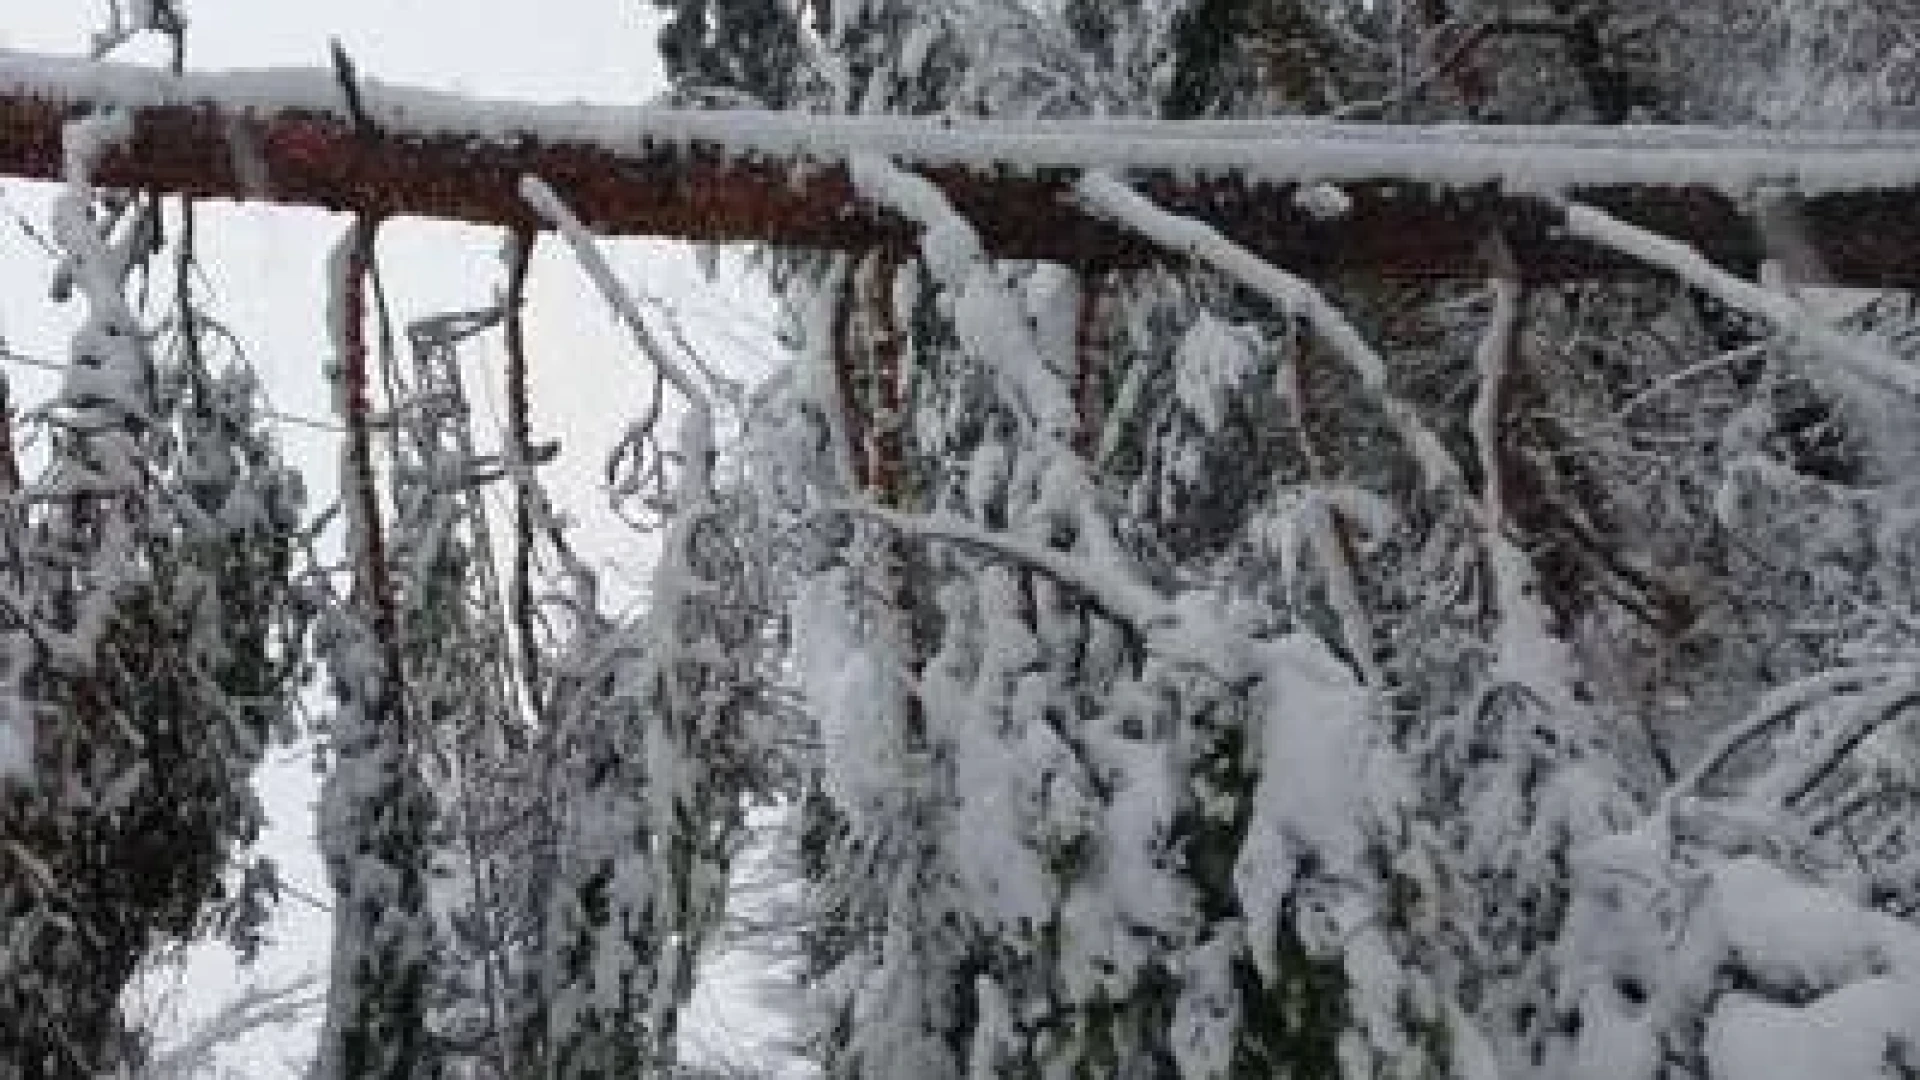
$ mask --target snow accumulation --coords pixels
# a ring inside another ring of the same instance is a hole
[[[1318,336],[1350,365],[1369,391],[1374,394],[1417,462],[1430,488],[1447,489],[1458,486],[1458,469],[1439,440],[1410,405],[1389,393],[1386,362],[1351,322],[1314,286],[1231,242],[1206,223],[1165,212],[1110,175],[1091,171],[1077,184],[1076,193],[1087,206],[1162,246],[1201,260],[1268,297],[1283,310],[1306,321]]]
[[[1590,206],[1570,205],[1565,208],[1566,228],[1575,235],[1613,249],[1646,264],[1666,268],[1734,308],[1756,316],[1841,363],[1870,383],[1895,388],[1911,395],[1920,395],[1920,374],[1868,338],[1840,333],[1827,326],[1795,298],[1748,282],[1719,269],[1698,252],[1681,243],[1626,223]]]
[[[420,135],[453,134],[503,140],[521,137],[631,151],[667,145],[714,144],[744,155],[840,162],[865,154],[924,165],[993,163],[1029,169],[1167,170],[1312,184],[1391,178],[1462,187],[1498,183],[1513,191],[1542,192],[1618,184],[1700,185],[1741,196],[1772,187],[1813,194],[1884,189],[1920,182],[1920,132],[1728,130],[1682,127],[1509,127],[1348,125],[1310,119],[1171,123],[1110,118],[1050,122],[918,117],[510,103],[387,85],[368,79],[359,87],[370,117],[386,131]],[[139,107],[208,105],[232,112],[314,111],[348,117],[335,74],[323,69],[287,69],[170,75],[147,68],[0,50],[0,94]]]
[[[849,161],[854,184],[868,198],[899,211],[925,228],[920,247],[934,276],[944,285],[956,317],[956,326],[970,351],[988,364],[1029,418],[1055,438],[1065,438],[1075,420],[1075,409],[1061,384],[1036,365],[1000,363],[1001,358],[1042,355],[1015,297],[996,278],[989,259],[973,227],[947,203],[945,196],[927,180],[871,155],[857,155]]]

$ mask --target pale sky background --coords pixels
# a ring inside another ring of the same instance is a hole
[[[185,0],[191,69],[325,65],[329,38],[338,37],[364,77],[501,99],[641,104],[662,86],[654,9],[643,0],[470,0],[460,3],[413,0]],[[617,525],[597,490],[603,455],[639,406],[646,370],[571,260],[544,244],[529,281],[528,316],[535,438],[561,438],[563,457],[545,476],[582,522],[583,548],[595,553],[610,587],[630,595],[645,585],[650,546]],[[331,421],[329,396],[321,375],[326,358],[324,262],[346,219],[288,208],[203,204],[198,243],[214,289],[213,309],[244,339],[279,411]],[[770,363],[772,306],[762,291],[736,277],[708,283],[678,245],[623,240],[613,246],[616,265],[628,279],[672,300],[693,334],[723,371],[763,372]],[[437,223],[401,220],[380,233],[382,270],[399,322],[439,310],[484,306],[500,286],[499,234]],[[253,969],[239,969],[222,948],[196,949],[181,965],[156,973],[141,1001],[171,1031],[190,1026],[249,985],[283,985],[323,966],[329,916],[290,898],[276,923],[277,942]],[[63,356],[75,313],[46,299],[49,259],[14,222],[15,213],[43,224],[49,188],[0,178],[0,345],[49,361]],[[276,749],[259,783],[273,825],[264,845],[299,892],[325,901],[330,895],[311,843],[315,781],[305,749]],[[9,0],[0,7],[0,48],[64,54],[83,53],[91,31],[105,24],[105,0]],[[746,1055],[778,1025],[739,1003],[754,964],[721,964],[716,990],[698,1003],[697,1025],[721,1056]],[[311,1048],[311,1030],[265,1031],[230,1048],[215,1075],[271,1080],[299,1077]],[[308,475],[316,505],[330,498],[335,436],[288,424],[279,432]],[[497,355],[469,355],[480,428],[498,429]],[[44,376],[9,370],[19,404],[33,403]],[[117,58],[158,61],[160,48],[129,48]]]

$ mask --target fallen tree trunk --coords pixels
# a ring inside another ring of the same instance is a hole
[[[1090,169],[1113,172],[1173,212],[1206,221],[1248,251],[1305,276],[1481,277],[1485,237],[1502,232],[1525,278],[1546,281],[1646,273],[1629,260],[1566,235],[1548,195],[1567,196],[1694,247],[1724,268],[1751,276],[1768,256],[1785,260],[1789,278],[1871,286],[1920,285],[1920,135],[1595,128],[1425,128],[1335,125],[1308,121],[1167,123],[1128,121],[1009,125],[914,118],[507,104],[369,83],[349,93],[332,71],[306,70],[168,76],[147,69],[0,52],[0,174],[51,181],[62,175],[65,122],[88,108],[124,110],[127,133],[93,168],[96,183],[211,198],[260,200],[379,215],[421,216],[522,229],[541,227],[516,192],[520,176],[538,173],[601,232],[820,248],[913,250],[915,225],[858,197],[845,163],[863,153],[887,157],[932,179],[998,257],[1052,260],[1092,270],[1146,266],[1169,257],[1070,201],[1074,182]]]

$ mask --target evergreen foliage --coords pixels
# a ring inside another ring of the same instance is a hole
[[[641,613],[612,616],[543,487],[525,412],[522,248],[499,303],[412,322],[405,344],[368,349],[371,224],[354,225],[334,267],[348,585],[301,566],[300,486],[263,430],[258,388],[242,364],[220,365],[181,250],[170,319],[133,305],[136,282],[162,280],[159,203],[92,190],[92,158],[118,136],[109,117],[81,117],[54,226],[64,288],[86,309],[33,479],[0,462],[0,740],[0,837],[0,1055],[27,1080],[83,1078],[138,1064],[117,1000],[153,941],[216,923],[236,856],[260,825],[247,777],[290,720],[306,662],[329,669],[323,845],[339,903],[320,1080],[594,1080],[672,1074],[697,966],[723,922],[749,803],[784,806],[799,836],[810,1057],[833,1080],[1611,1077],[1704,1080],[1826,1067],[1845,1078],[1912,1075],[1920,1017],[1916,596],[1912,406],[1819,361],[1811,349],[1668,280],[1523,287],[1491,235],[1485,284],[1302,283],[1098,175],[1074,193],[1144,239],[1184,240],[1163,268],[1119,276],[994,261],[938,188],[883,159],[848,163],[860,194],[921,227],[919,247],[842,256],[762,254],[794,327],[791,363],[750,395],[705,366],[670,311],[622,285],[565,203],[536,178],[522,189],[630,331],[655,380],[642,414],[608,461],[609,487],[662,551]],[[1198,118],[1301,114],[1469,122],[1877,122],[1911,93],[1896,12],[1825,0],[1790,5],[1202,0],[1169,5],[1008,0],[661,0],[667,64],[683,100],[869,114]],[[502,328],[516,418],[497,452],[474,429],[459,351]],[[1906,365],[1920,336],[1909,296],[1809,298]],[[1807,57],[1786,85],[1761,86],[1779,57]],[[509,529],[485,505],[495,486],[517,497]]]
[[[302,489],[264,429],[258,385],[243,363],[214,366],[219,341],[187,282],[191,250],[164,268],[156,244],[163,209],[155,199],[97,199],[81,172],[58,204],[55,232],[71,259],[65,289],[87,308],[60,396],[35,417],[50,450],[38,477],[22,485],[9,446],[2,534],[8,569],[5,642],[10,726],[29,736],[31,767],[25,776],[0,779],[0,911],[0,1049],[25,1077],[81,1077],[138,1059],[138,1041],[122,1029],[118,998],[155,941],[209,930],[232,901],[229,871],[262,822],[249,778],[272,739],[286,731],[307,608],[292,574]],[[162,332],[124,297],[141,278],[173,308]]]

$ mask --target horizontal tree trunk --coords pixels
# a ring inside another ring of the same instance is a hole
[[[357,87],[358,116],[335,73],[317,70],[167,76],[147,69],[0,52],[0,174],[51,180],[62,175],[65,121],[90,107],[124,109],[129,130],[92,171],[101,185],[528,228],[541,226],[516,194],[521,175],[540,174],[595,228],[608,232],[834,249],[911,248],[916,227],[860,197],[845,163],[859,154],[879,154],[927,175],[976,228],[992,254],[1100,269],[1140,267],[1169,257],[1069,201],[1073,180],[1090,168],[1113,171],[1174,212],[1206,220],[1241,246],[1299,274],[1428,277],[1482,275],[1485,238],[1500,231],[1530,281],[1643,273],[1621,257],[1565,237],[1549,194],[1576,199],[1693,246],[1725,268],[1752,275],[1768,255],[1785,262],[1790,278],[1872,286],[1920,285],[1920,135],[1560,128],[1425,128],[1333,125],[1307,121],[1165,123],[1124,121],[1011,125],[938,119],[508,104],[371,84]]]

